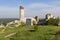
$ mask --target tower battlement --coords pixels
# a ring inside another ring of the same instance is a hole
[[[24,7],[22,6],[20,6],[20,9],[24,9]]]

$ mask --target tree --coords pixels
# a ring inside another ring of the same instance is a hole
[[[45,22],[46,25],[57,25],[59,23],[59,19],[58,18],[56,19],[50,18],[52,19],[50,19],[46,21]]]

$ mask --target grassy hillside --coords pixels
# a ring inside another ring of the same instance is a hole
[[[4,28],[0,28],[0,40],[60,40],[60,26],[21,26],[17,27],[11,28],[8,27]],[[35,31],[34,27],[38,27]],[[16,33],[17,34],[15,34],[12,33]],[[13,35],[12,35],[10,34],[14,34]],[[10,35],[12,36],[7,36]]]

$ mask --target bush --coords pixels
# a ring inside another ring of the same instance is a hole
[[[44,24],[49,25],[57,25],[59,23],[59,19],[50,19],[44,22],[46,23]]]
[[[38,26],[36,25],[34,25],[34,30],[37,31],[38,30]]]

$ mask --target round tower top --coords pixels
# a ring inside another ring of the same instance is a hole
[[[24,7],[22,6],[20,6],[20,9],[24,9]]]

